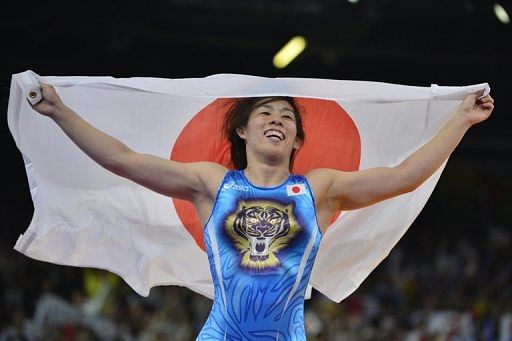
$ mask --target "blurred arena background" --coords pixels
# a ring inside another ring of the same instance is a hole
[[[465,85],[488,82],[497,106],[492,118],[469,132],[453,155],[426,207],[390,255],[370,276],[354,294],[339,304],[332,303],[317,293],[307,303],[306,322],[309,340],[512,340],[512,136],[511,97],[512,26],[507,15],[512,17],[512,1],[454,0],[449,1],[393,0],[272,0],[240,1],[234,0],[58,1],[13,1],[0,3],[0,24],[2,39],[0,74],[2,84],[1,117],[2,192],[0,210],[0,340],[192,340],[206,318],[212,302],[181,287],[155,287],[148,298],[140,297],[114,275],[99,270],[74,268],[49,264],[30,259],[12,250],[18,235],[24,232],[31,219],[32,207],[22,159],[8,131],[6,116],[11,74],[31,69],[42,75],[72,75],[128,77],[137,76],[175,78],[201,77],[219,73],[240,73],[271,77],[304,77],[378,81],[411,85]],[[294,36],[303,36],[307,43],[305,50],[285,68],[278,69],[271,63],[277,51]]]

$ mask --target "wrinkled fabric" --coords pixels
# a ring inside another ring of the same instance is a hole
[[[90,77],[42,77],[44,82],[54,85],[65,103],[93,125],[122,141],[134,150],[180,161],[201,160],[207,151],[212,155],[211,161],[228,164],[229,151],[222,139],[217,117],[213,126],[208,121],[221,107],[225,98],[279,95],[298,97],[306,112],[306,142],[297,155],[295,173],[304,173],[313,167],[342,164],[345,157],[350,159],[348,171],[381,166],[394,166],[430,139],[447,120],[468,93],[489,94],[487,83],[457,87],[421,87],[373,82],[290,78],[268,78],[244,75],[222,74],[204,78],[182,79]],[[23,94],[21,74],[14,74],[12,80],[8,111],[9,129],[23,157],[34,208],[33,218],[25,233],[19,237],[14,249],[30,257],[58,264],[106,269],[119,275],[140,295],[147,296],[151,287],[159,285],[181,285],[213,298],[213,285],[202,238],[187,219],[196,219],[178,201],[162,196],[107,171],[99,166],[76,147],[52,120],[38,114],[32,109]],[[345,212],[335,218],[323,237],[312,272],[310,285],[335,301],[340,301],[354,291],[369,274],[388,254],[415,219],[427,201],[441,174],[444,164],[422,185],[414,191],[363,209]],[[339,117],[340,128],[332,129]]]

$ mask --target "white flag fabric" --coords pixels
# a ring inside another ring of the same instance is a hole
[[[294,172],[303,173],[315,167],[329,167],[350,171],[380,166],[394,166],[431,138],[455,110],[466,95],[472,93],[489,94],[487,83],[457,87],[419,87],[373,82],[294,78],[269,78],[231,74],[220,74],[204,78],[184,79],[90,77],[42,77],[44,82],[54,85],[65,103],[93,125],[122,141],[134,150],[186,162],[208,160],[229,165],[229,150],[220,130],[227,103],[233,98],[280,95],[295,97],[304,116],[306,141],[296,158]],[[202,238],[202,229],[195,214],[187,204],[155,193],[103,169],[78,149],[53,121],[34,112],[24,96],[22,73],[13,75],[8,110],[9,128],[23,157],[34,207],[34,215],[26,232],[19,237],[14,249],[32,258],[59,264],[106,269],[119,275],[140,295],[147,296],[151,287],[159,285],[182,285],[208,297],[213,297],[213,285]],[[431,194],[442,171],[443,166],[417,190],[366,208],[342,213],[334,219],[323,238],[309,284],[333,300],[339,302],[353,292],[370,273],[388,254],[415,219]],[[295,188],[294,193],[300,194],[300,188]]]

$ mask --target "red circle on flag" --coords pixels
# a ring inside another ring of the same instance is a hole
[[[315,168],[329,168],[346,171],[359,170],[361,147],[360,135],[353,121],[345,110],[336,101],[310,98],[294,98],[301,112],[306,137],[305,142],[297,154],[294,164],[293,173],[304,174]],[[224,118],[234,99],[219,98],[208,105],[196,114],[188,123],[181,132],[176,141],[171,152],[171,159],[181,162],[211,161],[232,168],[228,141],[223,136],[222,131]],[[203,228],[192,204],[187,201],[173,198],[173,202],[179,218],[201,249],[205,250],[203,236]],[[295,193],[301,192],[299,186],[295,186],[291,189]],[[332,218],[331,223],[339,216],[339,212]]]

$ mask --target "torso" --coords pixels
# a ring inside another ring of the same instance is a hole
[[[304,297],[314,260],[322,236],[316,220],[315,203],[308,181],[302,176],[292,175],[281,185],[269,188],[256,187],[248,181],[242,171],[231,171],[226,174],[219,188],[211,215],[204,229],[206,247],[215,288],[215,296],[211,313],[203,329],[199,335],[197,340],[258,340],[305,340],[304,321]]]

